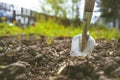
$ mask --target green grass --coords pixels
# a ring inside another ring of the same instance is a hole
[[[30,26],[26,28],[23,29],[19,27],[13,26],[9,26],[6,24],[0,23],[0,36],[4,36],[24,34],[25,35],[33,34],[36,35],[43,35],[49,37],[55,37],[64,36],[64,37],[68,36],[72,37],[76,35],[81,33],[82,31],[82,27],[74,27],[72,26],[66,27],[62,25],[56,23],[52,21],[44,21],[37,23],[36,26]],[[112,39],[120,38],[120,31],[114,29],[110,29],[102,27],[98,26],[100,27],[92,26],[94,27],[91,27],[89,31],[90,35],[91,35],[95,38],[99,38]]]
[[[22,29],[18,28],[20,27],[12,26],[7,25],[9,24],[4,23],[0,23],[0,36],[5,36],[14,35],[21,34],[22,33]]]

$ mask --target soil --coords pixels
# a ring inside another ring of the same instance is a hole
[[[90,56],[82,58],[83,57],[72,57],[69,55],[71,44],[71,37],[62,37],[52,38],[50,39],[44,36],[37,36],[30,35],[32,36],[6,36],[0,37],[0,80],[120,80],[120,39],[109,40],[101,39],[96,39],[96,44],[95,48]]]

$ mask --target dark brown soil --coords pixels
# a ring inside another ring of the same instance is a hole
[[[120,80],[120,39],[116,40],[110,40],[100,39],[96,39],[97,44],[95,47],[94,51],[93,51],[91,56],[89,56],[85,59],[84,57],[84,59],[80,57],[70,57],[69,52],[70,52],[71,42],[72,37],[63,37],[47,39],[49,38],[42,36],[37,37],[33,36],[26,37],[28,36],[21,36],[13,37],[15,36],[11,36],[9,37],[0,37],[0,80]]]

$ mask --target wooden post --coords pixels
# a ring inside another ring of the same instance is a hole
[[[29,25],[30,24],[29,17],[30,14],[28,13],[31,11],[27,10],[27,16],[28,14],[27,19],[27,25]]]
[[[8,4],[4,3],[4,10],[6,13],[7,9],[7,5]]]
[[[32,15],[32,11],[30,9],[30,13],[28,17],[28,25],[30,25]]]
[[[23,7],[23,25],[26,25],[26,14],[25,11],[26,11]]]
[[[16,12],[17,11],[13,10],[13,21],[16,20]]]
[[[21,16],[23,16],[23,8],[21,8]]]

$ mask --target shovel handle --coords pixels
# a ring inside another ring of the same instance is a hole
[[[92,13],[94,8],[95,0],[85,0],[85,8],[84,12],[91,12]]]
[[[95,3],[95,0],[85,0],[85,4],[84,15],[84,20],[86,20],[87,18],[88,24],[89,26],[91,19],[94,7]]]
[[[83,29],[82,36],[82,43],[80,43],[81,48],[79,49],[83,52],[86,46],[87,46],[87,42],[89,37],[87,34],[87,31],[91,21],[92,13],[94,8],[95,0],[85,0],[85,4],[84,15],[85,25]]]

